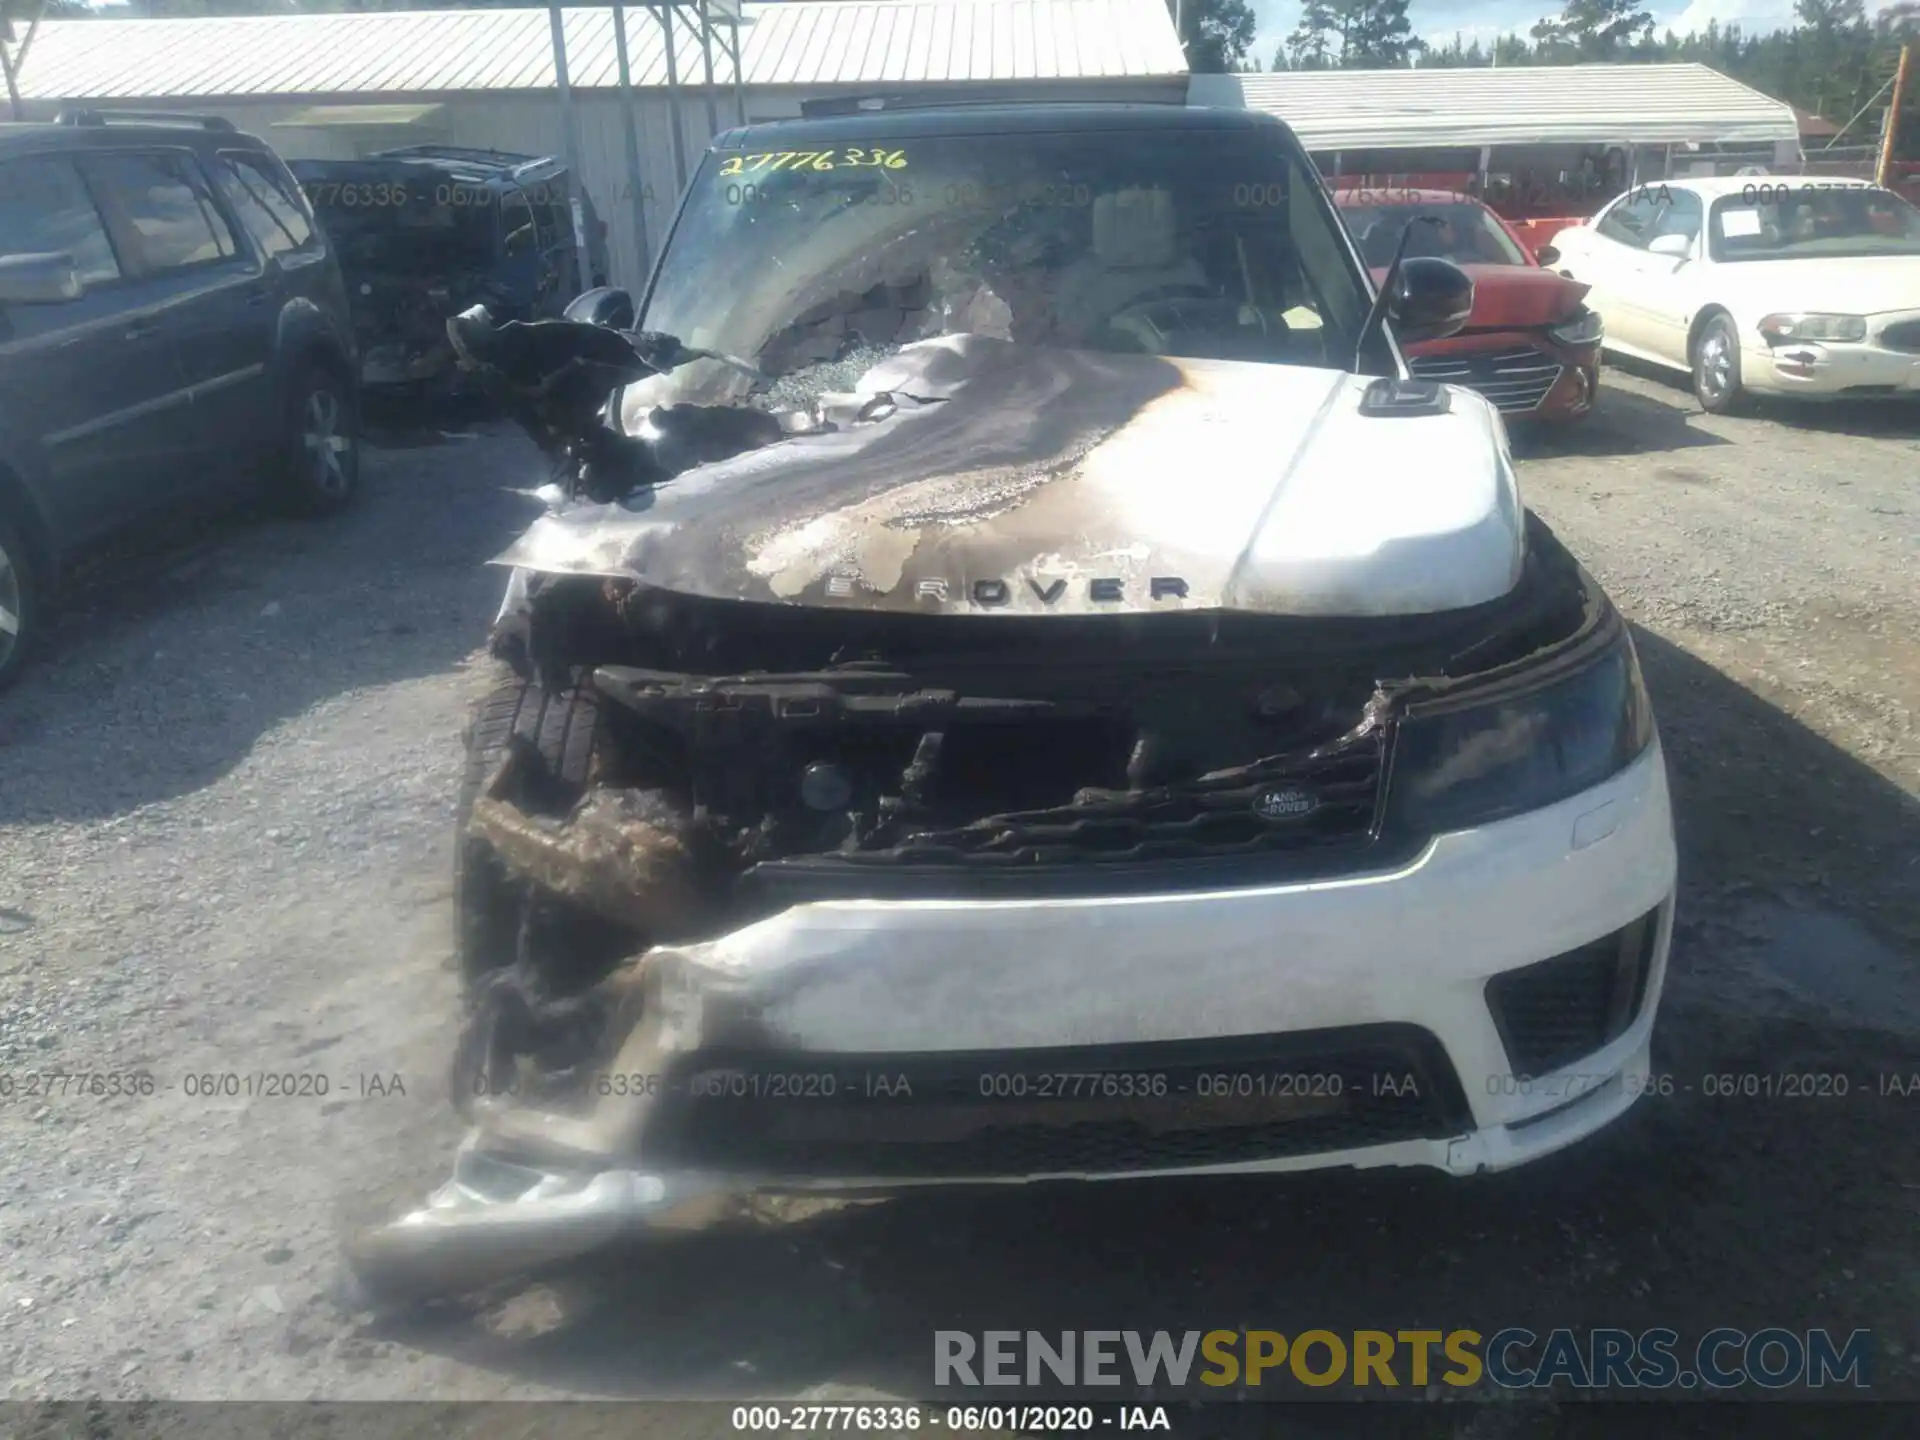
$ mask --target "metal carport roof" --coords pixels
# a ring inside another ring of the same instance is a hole
[[[414,10],[119,20],[56,20],[43,23],[20,79],[23,98],[56,99],[437,94],[454,92],[550,90],[556,85],[546,10],[485,8],[447,11]],[[1182,76],[1187,66],[1163,0],[974,0],[960,4],[920,0],[791,0],[744,6],[742,70],[749,87]],[[563,10],[570,82],[575,91],[617,84],[611,9],[582,6]],[[626,11],[634,86],[663,87],[667,77],[660,22],[646,9]],[[700,74],[698,28],[683,15],[675,28],[678,76],[685,86]],[[732,85],[732,63],[715,49],[716,80]]]
[[[1263,74],[1193,75],[1189,85],[1189,104],[1262,110],[1286,120],[1307,148],[1317,151],[1503,145],[1796,142],[1800,132],[1791,107],[1699,63],[1298,71]]]

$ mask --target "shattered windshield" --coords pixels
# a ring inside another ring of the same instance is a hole
[[[302,186],[346,269],[430,276],[451,268],[482,268],[492,264],[495,251],[495,209],[491,205],[448,203],[443,184],[440,197],[426,184],[321,181],[309,180]]]
[[[779,407],[806,405],[822,391],[849,388],[863,371],[905,345],[941,335],[973,333],[1033,346],[1346,368],[1370,301],[1313,175],[1271,138],[1199,132],[949,136],[868,146],[708,155],[663,260],[643,323],[696,347],[743,358],[770,378],[756,385],[714,363],[697,363],[647,387],[650,400],[754,400]]]

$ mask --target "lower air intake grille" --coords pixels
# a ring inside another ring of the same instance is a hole
[[[1559,379],[1563,366],[1553,357],[1530,346],[1499,351],[1415,357],[1408,362],[1416,378],[1459,385],[1479,392],[1504,413],[1520,413],[1535,410]]]
[[[690,1167],[735,1174],[890,1179],[952,1179],[1111,1173],[1256,1161],[1410,1139],[1443,1139],[1471,1130],[1472,1120],[1456,1075],[1435,1037],[1419,1027],[1395,1024],[1204,1041],[943,1055],[701,1055],[670,1079],[658,1126],[647,1135],[651,1153]]]
[[[1887,348],[1905,352],[1920,352],[1920,320],[1911,320],[1890,324],[1879,333],[1879,342]]]
[[[1514,1073],[1534,1077],[1548,1075],[1602,1048],[1629,1029],[1643,1004],[1658,933],[1660,913],[1657,909],[1624,928],[1579,949],[1492,978],[1486,985],[1487,1000]]]

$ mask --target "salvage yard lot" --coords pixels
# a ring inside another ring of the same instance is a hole
[[[1523,491],[1632,618],[1672,769],[1682,863],[1680,911],[1655,1063],[1673,1084],[1599,1139],[1518,1173],[1461,1181],[1394,1173],[1112,1186],[904,1202],[605,1259],[523,1293],[421,1322],[375,1322],[337,1303],[336,1226],[420,1198],[443,1177],[458,1131],[445,1105],[451,1031],[450,832],[461,723],[485,670],[474,658],[503,577],[483,565],[536,513],[532,451],[502,427],[370,451],[365,508],[330,526],[242,525],[94,584],[54,636],[47,659],[0,703],[0,1074],[152,1071],[156,1095],[0,1099],[0,1371],[15,1398],[160,1395],[198,1398],[917,1393],[928,1383],[934,1329],[1569,1327],[1873,1329],[1877,1393],[1920,1398],[1920,945],[1920,584],[1920,411],[1856,410],[1709,420],[1676,384],[1614,370],[1585,432],[1520,446]],[[1846,1075],[1846,1096],[1710,1095],[1745,1075]],[[328,1094],[254,1095],[266,1075],[326,1077]]]

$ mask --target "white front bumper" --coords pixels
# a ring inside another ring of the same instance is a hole
[[[802,905],[710,942],[654,954],[672,977],[681,1042],[697,1046],[701,1012],[722,996],[729,1016],[751,1014],[755,1031],[797,1057],[1025,1050],[1262,1035],[1391,1022],[1419,1025],[1437,1037],[1465,1089],[1476,1127],[1470,1136],[1211,1168],[1284,1169],[1347,1164],[1427,1164],[1455,1170],[1514,1164],[1570,1142],[1612,1120],[1637,1096],[1665,966],[1672,910],[1664,911],[1642,1011],[1625,1035],[1555,1076],[1517,1085],[1484,994],[1489,977],[1579,948],[1623,927],[1671,899],[1677,867],[1663,758],[1657,744],[1614,780],[1550,808],[1436,839],[1410,864],[1383,874],[1220,892],[1015,901],[836,901]],[[1562,1114],[1519,1130],[1507,1128],[1559,1108]]]
[[[1855,387],[1891,387],[1895,395],[1920,398],[1920,352],[1888,348],[1876,340],[1886,326],[1920,321],[1920,312],[1897,312],[1868,316],[1869,336],[1860,343],[1788,342],[1770,348],[1756,335],[1745,337],[1742,359],[1742,381],[1747,387],[1770,394],[1839,397]]]
[[[542,1141],[552,1163],[508,1162],[495,1153],[503,1133],[484,1122],[463,1151],[456,1175],[422,1210],[353,1239],[348,1258],[365,1283],[401,1294],[448,1293],[584,1253],[619,1234],[710,1224],[722,1205],[750,1194],[897,1194],[935,1184],[985,1185],[1346,1167],[1424,1166],[1459,1174],[1516,1165],[1568,1145],[1617,1118],[1647,1087],[1650,1039],[1666,965],[1676,862],[1663,758],[1657,745],[1612,781],[1548,809],[1437,839],[1414,861],[1389,873],[1295,885],[1090,900],[831,902],[805,904],[711,942],[647,956],[657,987],[616,1068],[631,1073],[693,1054],[740,1021],[797,1067],[832,1072],[834,1056],[988,1051],[1012,1066],[1020,1050],[1233,1037],[1390,1022],[1420,1025],[1439,1039],[1472,1111],[1458,1134],[1211,1164],[1167,1164],[1151,1169],[928,1176],[705,1174],[651,1163],[637,1101],[602,1100],[602,1118],[525,1117],[517,1129]],[[1484,995],[1488,977],[1583,947],[1660,907],[1660,921],[1639,1015],[1618,1039],[1557,1073],[1516,1084]],[[621,1132],[637,1149],[607,1145]]]

